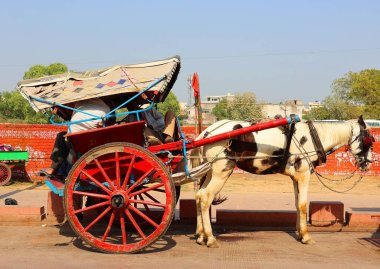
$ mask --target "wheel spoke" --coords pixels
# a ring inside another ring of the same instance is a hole
[[[143,194],[145,195],[153,201],[159,203],[159,201],[153,197],[153,196],[146,192],[146,193]]]
[[[151,213],[149,207],[148,208],[147,204],[143,203],[143,205],[148,215],[151,216]],[[141,201],[145,201],[142,195],[140,194],[138,195]]]
[[[111,210],[111,206],[108,206],[108,208],[102,212],[99,216],[90,223],[84,230],[86,232],[94,225],[102,218]]]
[[[132,203],[136,203],[145,205],[149,205],[165,208],[166,206],[165,204],[148,201],[140,200],[128,200]]]
[[[125,221],[123,213],[123,210],[119,210],[120,222],[120,226],[122,234],[122,239],[123,245],[126,245],[127,241],[126,236]]]
[[[159,225],[143,213],[141,211],[134,207],[130,205],[128,205],[128,209],[131,209],[133,211],[148,222],[155,227],[158,228]]]
[[[103,242],[105,242],[106,238],[107,238],[112,226],[113,222],[114,222],[115,214],[116,210],[114,209],[112,213],[106,229],[101,240]]]
[[[101,172],[103,176],[110,186],[110,187],[112,190],[116,190],[116,189],[113,184],[111,180],[108,176],[104,169],[100,163],[96,158],[95,161],[95,162],[98,168]]]
[[[134,203],[134,207],[137,208],[136,198],[138,197],[134,196],[133,197],[132,201],[136,201]],[[129,200],[131,201],[131,199]],[[131,202],[131,203],[132,203],[133,202]]]
[[[129,181],[130,175],[131,175],[131,171],[132,171],[136,156],[134,155],[131,160],[130,165],[129,165],[127,173],[124,179],[124,181],[121,189],[124,190],[125,190],[126,186]]]
[[[85,196],[98,198],[103,199],[109,199],[109,196],[101,194],[95,193],[86,192],[78,191],[73,191],[73,195],[74,194]]]
[[[127,216],[130,220],[133,225],[143,239],[147,238],[146,237],[145,235],[139,226],[136,222],[135,220],[129,211],[126,208],[125,212]]]
[[[162,193],[165,193],[165,190],[159,189],[158,189],[154,190],[154,191]]]
[[[104,201],[106,202],[98,203],[98,204],[87,207],[74,211],[75,214],[87,211],[98,208],[100,207],[109,205],[111,203],[108,201]]]
[[[116,166],[115,164],[116,174],[116,183],[117,189],[120,189],[120,169],[119,156],[119,152],[115,152],[115,160]]]
[[[97,185],[103,190],[110,195],[113,193],[102,184],[88,173],[87,172],[87,171],[83,169],[81,172],[82,173],[90,179],[90,181],[94,182]]]
[[[126,191],[128,195],[128,193],[129,193],[139,185],[140,185],[143,180],[153,172],[155,168],[153,167],[150,169],[142,176]]]
[[[161,187],[164,186],[164,183],[159,183],[161,184],[157,184],[147,188],[142,189],[138,191],[131,193],[131,196],[133,196],[144,193],[145,195],[146,193],[147,192],[152,190],[156,190],[156,189]]]

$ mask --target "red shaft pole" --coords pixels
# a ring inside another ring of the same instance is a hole
[[[190,149],[213,143],[227,139],[248,133],[276,127],[290,124],[292,120],[289,116],[288,118],[283,118],[255,124],[250,126],[213,136],[204,138],[199,140],[193,140],[186,144],[186,149]],[[177,142],[174,142],[166,144],[155,146],[148,147],[148,151],[149,150],[154,153],[161,151],[169,151],[182,149],[183,145],[181,140]],[[300,121],[297,115],[296,117],[296,122]]]
[[[214,143],[223,140],[227,139],[248,133],[272,128],[289,124],[289,122],[287,118],[284,118],[276,120],[261,123],[257,123],[253,125],[235,130],[217,135],[202,139],[199,140],[195,140],[190,143],[191,146],[186,148],[188,149]]]

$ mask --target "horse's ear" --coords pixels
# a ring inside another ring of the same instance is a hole
[[[364,116],[360,115],[358,121],[359,125],[364,129],[366,129],[366,125],[363,119],[363,117]]]

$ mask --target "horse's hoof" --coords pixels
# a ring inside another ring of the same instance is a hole
[[[206,243],[203,237],[198,237],[196,241],[197,244],[200,245],[206,245]]]
[[[212,240],[208,240],[207,245],[208,248],[219,248],[219,245],[216,239],[210,239]]]
[[[316,243],[312,238],[307,238],[309,239],[302,239],[301,241],[303,244],[312,245]]]

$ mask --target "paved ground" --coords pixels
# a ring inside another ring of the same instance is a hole
[[[295,239],[295,233],[245,230],[233,230],[214,226],[214,231],[221,245],[219,249],[210,249],[196,244],[193,234],[196,225],[182,226],[175,224],[169,230],[164,237],[151,248],[140,254],[126,255],[114,255],[95,252],[74,236],[69,227],[23,226],[0,226],[0,268],[151,268],[300,268],[380,268],[380,230],[376,233],[338,232],[312,232],[313,238],[318,242],[313,246],[303,245]],[[226,185],[222,193],[230,198],[218,208],[262,210],[294,210],[294,199],[290,180],[281,176],[261,177],[252,182],[248,176],[242,175],[234,178]],[[310,184],[309,200],[341,201],[345,204],[346,210],[380,211],[380,178],[367,178],[352,191],[346,194],[339,194],[326,190],[315,179]],[[21,206],[37,206],[46,204],[47,191],[46,187],[27,184],[16,184],[12,186],[0,188],[0,207],[4,204],[3,200],[8,197],[16,198]],[[194,198],[192,187],[189,183],[183,190],[180,198]]]
[[[107,268],[204,268],[272,268],[356,268],[379,268],[380,262],[380,234],[362,233],[313,233],[313,237],[318,243],[314,245],[303,245],[294,239],[294,233],[280,232],[250,231],[229,231],[217,228],[218,238],[221,246],[217,249],[210,249],[196,244],[193,235],[193,226],[172,226],[165,236],[151,248],[140,254],[120,255],[97,253],[82,244],[81,240],[76,239],[68,227],[17,227],[1,226],[0,234],[0,268],[7,268]]]

